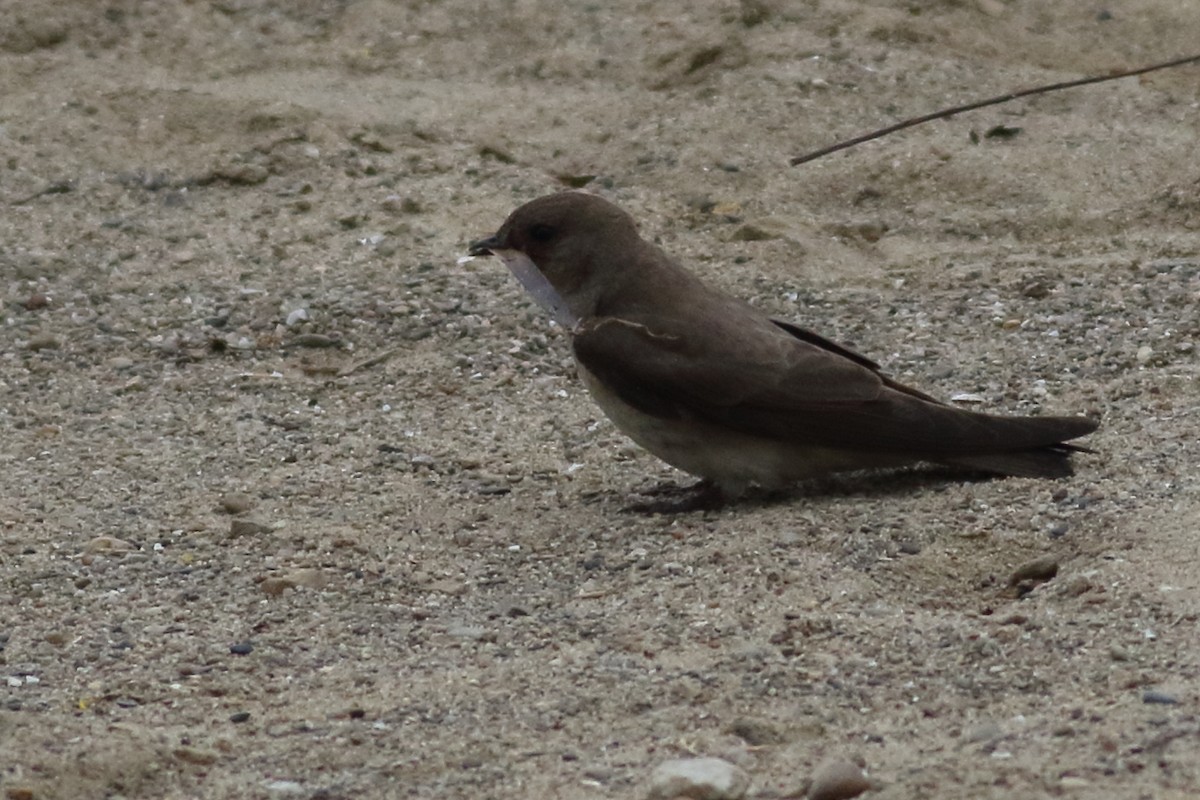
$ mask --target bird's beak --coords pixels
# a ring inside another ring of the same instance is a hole
[[[470,243],[468,251],[468,254],[472,256],[485,256],[492,255],[494,250],[502,247],[497,235],[493,235]]]

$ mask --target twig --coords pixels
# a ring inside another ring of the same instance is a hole
[[[388,360],[403,348],[396,347],[385,351],[376,355],[349,365],[336,373],[337,377],[345,377],[361,369],[375,366]]]
[[[795,166],[862,143],[885,136],[897,131],[941,118],[1033,95],[1144,74],[1150,72],[1183,65],[1200,61],[1200,53],[1149,66],[1102,76],[1095,76],[1022,90],[908,119],[863,135],[790,159],[790,165]]]

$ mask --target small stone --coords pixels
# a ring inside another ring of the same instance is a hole
[[[488,630],[481,626],[461,624],[459,625],[451,625],[446,630],[447,635],[456,638],[477,641],[485,639],[488,635]]]
[[[807,796],[809,800],[848,800],[857,796],[870,789],[872,785],[860,766],[845,759],[836,758],[825,761],[814,772]]]
[[[324,588],[327,584],[327,579],[323,571],[317,568],[304,568],[293,570],[285,576],[295,586],[318,590]]]
[[[735,720],[727,731],[740,738],[752,747],[781,744],[785,741],[785,737],[773,723],[763,719],[747,717],[743,717]]]
[[[730,762],[717,758],[670,759],[659,765],[651,775],[648,796],[651,800],[668,800],[672,798],[689,798],[693,800],[736,800],[744,795],[749,785],[749,778],[745,772]]]
[[[279,596],[289,588],[293,588],[291,584],[284,578],[279,576],[272,576],[263,579],[260,583],[260,588],[263,593],[272,596]]]
[[[1077,575],[1072,578],[1061,588],[1061,592],[1067,596],[1074,597],[1084,594],[1094,588],[1092,582],[1086,577],[1082,575]]]
[[[961,392],[953,394],[950,398],[950,402],[965,404],[978,404],[986,402],[986,399],[982,394]]]
[[[264,783],[263,787],[269,791],[284,794],[299,794],[305,792],[304,786],[300,782],[285,780],[272,780]]]
[[[61,345],[59,338],[55,335],[51,333],[38,333],[30,337],[27,344],[27,348],[31,351],[51,350],[58,349]]]
[[[134,377],[114,390],[115,394],[122,395],[143,391],[147,388],[146,383],[139,377]]]
[[[180,747],[173,750],[173,755],[178,759],[187,763],[204,766],[214,764],[217,759],[217,754],[209,751],[205,751],[189,747]]]
[[[450,579],[441,579],[430,582],[426,588],[430,591],[455,596],[465,593],[468,588],[466,584],[461,581]]]
[[[1142,697],[1143,703],[1148,704],[1176,705],[1180,702],[1178,698],[1170,694],[1156,690],[1148,690],[1143,693]]]
[[[1021,292],[1023,296],[1032,299],[1043,299],[1050,294],[1050,288],[1042,280],[1033,280],[1022,287]]]
[[[223,511],[232,515],[238,515],[249,511],[254,508],[255,504],[254,500],[249,494],[234,492],[223,495],[220,500],[220,505]]]
[[[1024,581],[1045,582],[1051,580],[1058,574],[1059,565],[1057,559],[1052,556],[1044,556],[1019,566],[1009,578],[1008,585],[1013,588]]]
[[[273,596],[278,596],[288,589],[304,588],[319,590],[325,587],[328,581],[322,570],[315,568],[300,568],[283,575],[268,576],[261,581],[260,588],[264,593]]]
[[[1147,345],[1144,345],[1138,349],[1135,356],[1136,360],[1139,364],[1145,364],[1149,362],[1154,353],[1153,348]]]
[[[230,521],[230,536],[234,538],[248,536],[256,536],[269,532],[270,527],[263,523],[252,519],[240,518],[236,518]]]
[[[31,311],[38,310],[47,307],[50,302],[48,297],[44,294],[36,292],[28,297],[23,304],[25,309]]]
[[[270,173],[266,167],[255,164],[234,163],[219,167],[211,172],[212,179],[222,180],[234,185],[255,185],[266,181]]]
[[[231,722],[237,724],[243,723],[249,720],[251,716],[250,712],[240,711],[230,715],[229,720]]]
[[[236,655],[248,655],[253,652],[253,644],[249,641],[242,641],[234,644],[230,646],[230,653]]]
[[[118,553],[129,552],[137,549],[135,545],[127,541],[112,536],[102,535],[89,540],[84,547],[84,553],[91,555],[103,553]]]
[[[34,800],[35,795],[32,788],[19,786],[6,788],[5,794],[6,800]]]
[[[301,347],[319,349],[339,347],[343,344],[341,338],[315,333],[304,333],[296,336],[292,341],[296,345]]]

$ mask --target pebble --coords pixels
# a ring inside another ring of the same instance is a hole
[[[328,582],[326,575],[320,568],[303,568],[294,570],[285,576],[293,585],[316,590],[324,588]]]
[[[1148,690],[1143,693],[1142,697],[1143,703],[1148,704],[1176,705],[1180,702],[1178,698],[1170,694],[1156,690]]]
[[[1043,299],[1051,293],[1050,287],[1044,281],[1036,279],[1022,286],[1021,293],[1024,297],[1032,299]]]
[[[236,655],[248,655],[253,652],[253,644],[249,641],[242,641],[234,644],[230,646],[230,653]]]
[[[112,536],[102,535],[89,540],[84,546],[84,553],[90,555],[105,553],[120,553],[129,552],[137,549],[135,545],[127,541]]]
[[[728,731],[753,747],[782,744],[787,740],[784,734],[770,721],[763,719],[748,717],[743,717],[735,720],[729,728]]]
[[[5,794],[6,800],[34,800],[35,795],[33,789],[28,787],[14,786],[6,789]]]
[[[269,532],[270,527],[264,523],[252,519],[240,518],[236,518],[230,521],[230,537],[254,536],[263,534]]]
[[[324,588],[327,583],[327,578],[321,570],[316,568],[302,568],[290,572],[284,575],[272,576],[263,579],[260,584],[261,590],[266,594],[272,596],[278,596],[288,589],[305,588],[316,590]]]
[[[1008,583],[1010,587],[1016,586],[1020,583],[1027,580],[1039,582],[1044,582],[1052,579],[1058,574],[1059,566],[1057,559],[1052,556],[1044,556],[1019,566],[1010,577]]]
[[[217,759],[217,754],[212,752],[189,747],[180,747],[173,750],[173,755],[179,760],[187,763],[204,766],[214,764]]]
[[[749,777],[745,772],[730,762],[717,758],[670,759],[659,765],[651,775],[648,796],[651,800],[668,800],[672,798],[689,798],[693,800],[735,800],[744,796],[749,784]]]
[[[807,796],[808,800],[847,800],[858,796],[873,787],[860,765],[845,759],[835,758],[823,762],[814,772]]]
[[[285,780],[271,780],[263,784],[264,788],[272,792],[276,792],[286,794],[299,794],[305,791],[304,786],[298,782]]]
[[[39,333],[30,337],[27,344],[27,348],[31,351],[51,350],[60,348],[60,341],[58,337],[51,333]]]
[[[1063,594],[1073,597],[1078,596],[1090,591],[1094,588],[1092,582],[1086,577],[1082,575],[1076,575],[1063,585],[1060,590]]]
[[[234,515],[242,514],[254,508],[255,502],[251,496],[245,493],[233,492],[222,496],[220,500],[220,505],[223,511],[229,514]]]
[[[740,227],[729,237],[729,241],[734,242],[750,242],[771,240],[780,238],[778,234],[766,230],[757,226],[750,224],[745,224]]]
[[[254,185],[266,181],[270,174],[267,168],[256,164],[234,163],[221,166],[211,171],[210,175],[213,180],[223,180],[236,185]]]
[[[343,344],[342,340],[338,337],[315,333],[303,333],[294,337],[292,341],[297,346],[317,349],[339,347]]]

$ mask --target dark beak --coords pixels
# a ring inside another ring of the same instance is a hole
[[[500,242],[497,236],[493,235],[473,242],[469,244],[468,254],[472,256],[487,256],[493,254],[493,250],[500,247]]]

